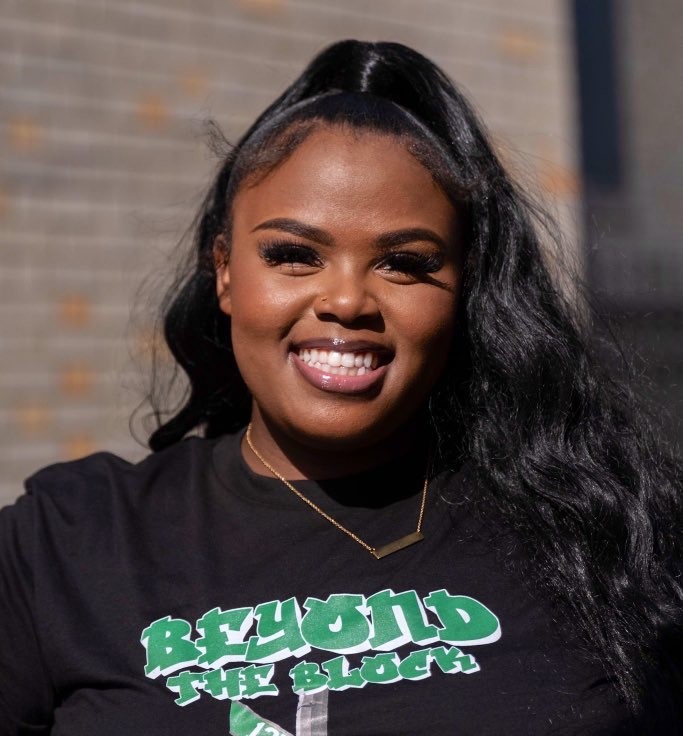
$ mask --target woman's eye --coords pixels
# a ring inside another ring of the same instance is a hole
[[[302,267],[309,268],[316,268],[321,266],[322,262],[316,251],[311,247],[292,242],[280,241],[265,243],[260,246],[260,252],[261,256],[266,263],[271,266],[286,266],[294,270]]]
[[[442,253],[419,253],[407,252],[398,252],[387,255],[380,263],[380,268],[385,271],[410,275],[416,277],[433,273],[438,271],[443,267],[444,259]]]

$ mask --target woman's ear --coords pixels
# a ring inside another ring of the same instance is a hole
[[[213,246],[213,259],[216,276],[216,286],[219,305],[222,312],[228,316],[231,316],[230,277],[228,250],[228,245],[225,236],[222,234],[215,238]]]

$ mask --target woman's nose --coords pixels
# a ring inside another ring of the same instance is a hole
[[[334,319],[342,323],[349,324],[362,319],[371,319],[379,316],[379,309],[377,301],[373,293],[369,289],[362,276],[356,273],[339,274],[335,273],[321,281],[314,305],[316,315],[321,319]]]

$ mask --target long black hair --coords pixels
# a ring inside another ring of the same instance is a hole
[[[517,531],[533,561],[530,577],[558,600],[582,633],[587,649],[597,654],[633,713],[670,724],[676,719],[674,693],[681,693],[680,637],[682,589],[680,574],[680,468],[650,430],[648,422],[634,411],[632,392],[605,374],[591,349],[586,326],[574,304],[551,279],[537,231],[543,217],[505,172],[471,106],[439,68],[418,53],[400,44],[342,41],[321,52],[290,87],[267,108],[224,159],[196,220],[194,248],[185,270],[173,286],[164,307],[164,335],[171,352],[189,379],[189,391],[182,406],[156,429],[149,440],[154,451],[167,447],[198,427],[209,437],[243,428],[249,419],[250,398],[231,351],[229,319],[219,310],[215,284],[214,243],[219,234],[230,236],[231,199],[244,179],[277,166],[318,125],[331,124],[370,129],[401,138],[465,215],[467,256],[458,322],[457,356],[450,358],[443,378],[431,396],[429,408],[443,469],[466,455],[491,506]]]

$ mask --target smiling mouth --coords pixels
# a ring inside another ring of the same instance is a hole
[[[308,366],[319,370],[328,375],[362,376],[371,373],[377,369],[380,363],[380,356],[376,353],[368,351],[344,352],[312,348],[310,349],[299,349],[297,353],[299,359]]]
[[[394,355],[393,351],[382,346],[362,342],[341,344],[342,341],[334,342],[324,340],[293,345],[290,350],[290,360],[304,380],[319,390],[339,394],[373,396],[380,390]]]

